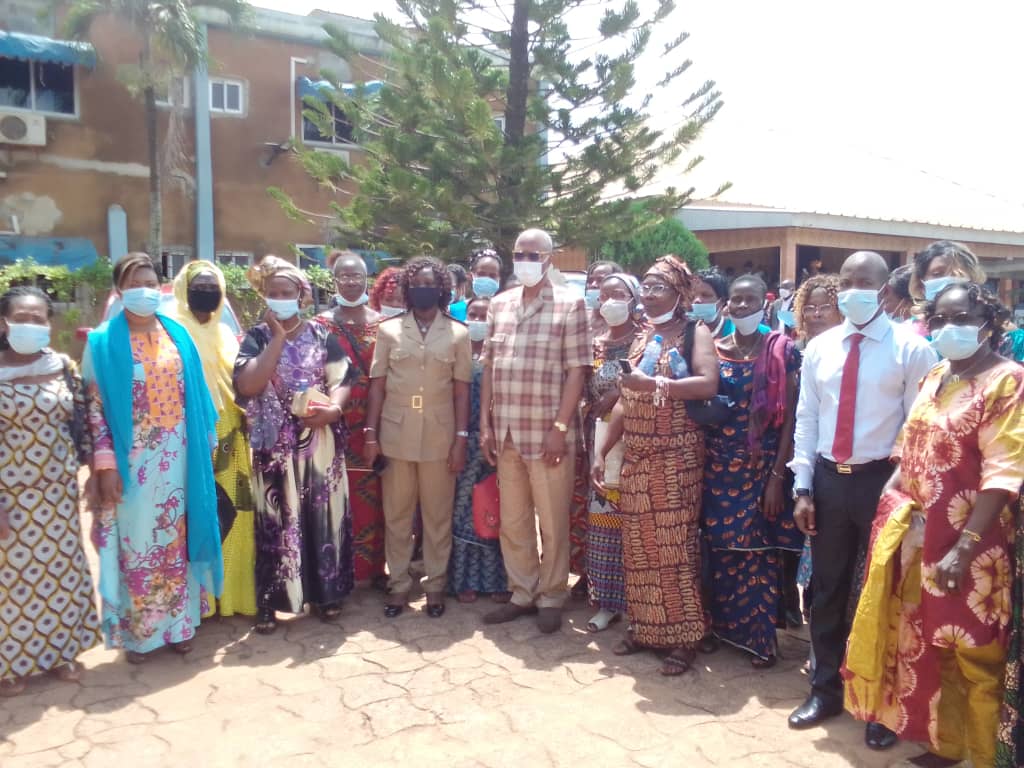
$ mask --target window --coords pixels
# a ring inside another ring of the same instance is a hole
[[[186,77],[175,78],[168,83],[166,88],[157,87],[156,102],[159,107],[171,108],[180,106],[188,109],[191,105],[190,80]]]
[[[305,142],[325,144],[353,144],[353,131],[351,123],[347,120],[341,109],[332,104],[325,104],[324,107],[333,119],[334,135],[324,135],[317,124],[304,115],[303,120],[303,138]]]
[[[253,254],[250,252],[218,251],[216,254],[216,261],[223,263],[244,267],[249,267],[253,261]]]
[[[188,262],[192,260],[192,255],[193,249],[188,246],[167,245],[162,250],[161,266],[163,275],[166,279],[173,279],[184,266]]]
[[[504,115],[497,115],[493,117],[495,125],[499,132],[499,133],[504,134],[506,124]]]
[[[210,108],[211,112],[243,115],[244,109],[243,95],[244,85],[238,81],[221,79],[210,79]]]
[[[74,66],[48,62],[24,61],[0,56],[0,107],[15,108],[56,115],[77,115]]]

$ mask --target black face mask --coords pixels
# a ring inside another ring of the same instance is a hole
[[[213,291],[190,288],[187,293],[187,299],[189,308],[194,311],[199,312],[212,312],[217,309],[221,301],[222,295],[220,290]]]
[[[438,288],[429,286],[415,286],[408,289],[409,298],[413,307],[420,310],[425,310],[438,306],[440,297],[440,291]]]

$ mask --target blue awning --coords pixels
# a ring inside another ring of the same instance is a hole
[[[65,266],[72,271],[96,263],[98,256],[96,248],[88,238],[53,238],[31,237],[16,235],[0,235],[0,267],[31,258],[39,265],[50,266]]]
[[[337,89],[332,82],[325,80],[314,81],[307,77],[301,76],[296,79],[297,90],[301,99],[308,96],[319,97],[324,92],[332,92]],[[383,81],[370,81],[361,84],[366,94],[373,95],[380,91],[383,86]],[[360,86],[356,84],[342,83],[342,93],[347,96],[355,96]]]
[[[9,32],[0,32],[0,57],[83,66],[94,69],[96,62],[96,55],[93,46],[87,43],[78,41],[58,40],[40,36]]]

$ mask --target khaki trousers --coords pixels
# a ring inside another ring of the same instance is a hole
[[[954,760],[970,759],[974,768],[992,768],[995,761],[995,753],[1003,694],[1003,676],[1005,672],[1007,651],[1000,643],[996,642],[978,648],[944,649],[940,651],[940,672],[941,690],[937,717],[936,754]]]
[[[575,478],[575,463],[574,448],[571,442],[567,454],[557,467],[549,467],[541,459],[527,460],[521,456],[508,436],[499,453],[497,469],[500,492],[500,543],[513,603],[520,606],[535,606],[539,608],[562,607],[567,599],[570,552],[570,507]],[[543,558],[537,552],[537,525],[539,521]]]
[[[409,570],[414,552],[413,525],[417,502],[421,510],[423,526],[423,558],[426,576],[423,586],[426,593],[441,593],[445,590],[448,566],[452,545],[452,524],[456,477],[448,470],[447,461],[411,462],[391,458],[382,475],[383,508],[386,528],[385,547],[391,593],[389,601],[397,604],[405,600],[413,585]]]

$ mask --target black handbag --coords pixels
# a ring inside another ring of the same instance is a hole
[[[687,412],[691,419],[700,426],[709,427],[719,426],[727,422],[735,405],[732,398],[726,394],[720,393],[709,399],[705,400],[685,400]],[[688,367],[692,370],[691,360],[695,334],[694,323],[689,322],[684,332],[683,349],[682,353]]]

